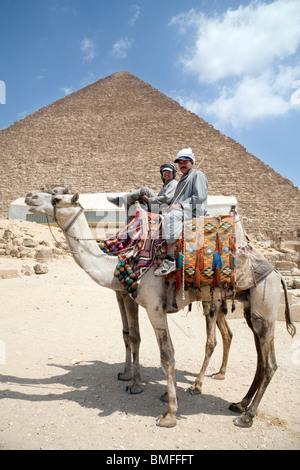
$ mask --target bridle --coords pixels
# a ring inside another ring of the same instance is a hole
[[[68,233],[69,230],[79,217],[84,211],[84,209],[79,202],[69,202],[71,203],[64,202],[60,202],[55,199],[55,197],[53,197],[51,202],[53,207],[54,214],[53,218],[59,227],[64,233],[69,235],[70,236]],[[61,226],[58,221],[57,218],[56,214],[57,208],[67,208],[70,207],[79,207],[80,209],[74,216],[71,220],[66,228],[61,227]],[[80,240],[76,237],[71,237],[77,240]]]
[[[76,237],[70,234],[69,231],[76,221],[84,211],[84,209],[79,202],[72,202],[68,203],[68,202],[57,201],[53,195],[51,202],[53,209],[53,219],[55,222],[65,235],[73,239],[77,242],[83,241],[87,241],[96,240],[94,238],[84,239]],[[78,207],[79,209],[73,217],[65,229],[60,224],[57,219],[57,208],[68,208],[70,207]],[[46,214],[47,222],[48,226],[52,236],[59,247],[63,250],[71,253],[76,254],[74,251],[64,248],[56,238],[52,231],[48,216]]]

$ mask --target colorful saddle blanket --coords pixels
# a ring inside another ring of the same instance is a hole
[[[146,213],[145,211],[141,211],[131,222],[117,233],[116,238],[100,241],[100,247],[106,254],[118,256],[119,260],[115,274],[123,285],[125,289],[135,297],[138,285],[137,282],[148,270],[154,262],[159,251],[165,253],[165,241],[161,236],[161,216],[157,214]]]
[[[236,269],[235,264],[236,250],[235,227],[235,219],[233,215],[223,215],[216,217],[201,217],[188,221],[184,226],[182,239],[178,243],[176,255],[178,270],[175,275],[177,292],[180,288],[183,281],[185,284],[185,288],[200,288],[201,284],[209,285],[215,287],[234,287],[235,283],[235,275]],[[174,279],[174,273],[170,273],[169,278]]]
[[[235,220],[233,215],[224,215],[217,217],[201,217],[185,222],[182,237],[178,242],[176,251],[177,271],[166,277],[176,280],[176,292],[180,289],[183,281],[186,288],[200,288],[201,283],[216,287],[225,286],[235,287],[235,259],[236,253],[235,230]],[[141,211],[138,217],[134,218],[128,225],[118,232],[116,238],[100,241],[100,248],[105,252],[119,257],[116,274],[128,292],[135,294],[138,285],[137,281],[152,265],[159,252],[165,254],[166,243],[161,234],[161,216]]]

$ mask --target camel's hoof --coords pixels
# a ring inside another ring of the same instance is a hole
[[[202,391],[198,388],[196,386],[192,386],[194,387],[191,387],[187,390],[189,395],[192,396],[197,395],[201,395],[202,393]]]
[[[236,426],[244,428],[249,428],[251,427],[253,423],[253,419],[248,415],[246,414],[244,414],[240,416],[235,418],[234,419],[233,421]]]
[[[123,381],[130,381],[132,379],[131,374],[118,373],[118,380]]]
[[[157,426],[161,427],[165,427],[170,428],[176,426],[177,423],[175,415],[172,415],[167,413],[166,415],[161,415],[157,417],[156,422]]]
[[[160,400],[165,403],[168,403],[169,402],[168,397],[168,392],[165,392],[162,396],[161,394]],[[178,401],[178,396],[176,396],[176,397]]]
[[[161,394],[160,400],[165,403],[168,403],[169,399],[168,401],[168,392],[165,392],[162,396]]]
[[[245,409],[242,407],[240,403],[233,403],[229,406],[229,410],[236,413],[244,413]]]
[[[215,379],[216,380],[224,380],[225,378],[225,374],[219,373],[215,373],[217,374],[212,374],[211,378]]]
[[[143,392],[143,390],[142,386],[138,385],[132,385],[131,387],[127,386],[126,388],[126,392],[129,394],[139,394]]]

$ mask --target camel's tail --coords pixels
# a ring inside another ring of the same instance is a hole
[[[283,287],[284,291],[285,299],[285,306],[286,304],[285,313],[286,327],[288,332],[292,337],[294,336],[296,332],[296,328],[291,319],[291,314],[288,299],[286,282],[281,275],[281,283]]]

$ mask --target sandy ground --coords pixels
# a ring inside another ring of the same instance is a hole
[[[213,380],[210,375],[218,370],[222,354],[221,339],[218,333],[218,344],[208,369],[201,396],[190,396],[186,391],[200,369],[204,354],[205,336],[205,322],[201,309],[196,304],[190,313],[181,311],[168,317],[176,354],[176,370],[178,386],[179,410],[177,427],[169,429],[157,427],[155,418],[167,408],[158,398],[165,392],[165,379],[161,368],[156,340],[145,310],[141,308],[140,315],[142,343],[140,357],[144,391],[141,395],[128,395],[125,391],[127,383],[116,380],[118,373],[123,370],[124,351],[121,321],[114,293],[98,286],[70,258],[48,263],[49,273],[0,280],[0,375],[0,449],[80,449],[137,450],[256,449],[300,449],[300,406],[299,402],[300,376],[300,327],[294,340],[289,336],[283,322],[277,322],[276,337],[276,349],[278,369],[259,407],[259,413],[252,428],[244,430],[233,425],[234,414],[228,410],[229,404],[240,400],[248,389],[255,371],[256,355],[252,334],[243,319],[233,319],[228,321],[234,334],[226,379],[222,381]],[[36,264],[35,260],[0,257],[0,267],[18,267]]]

